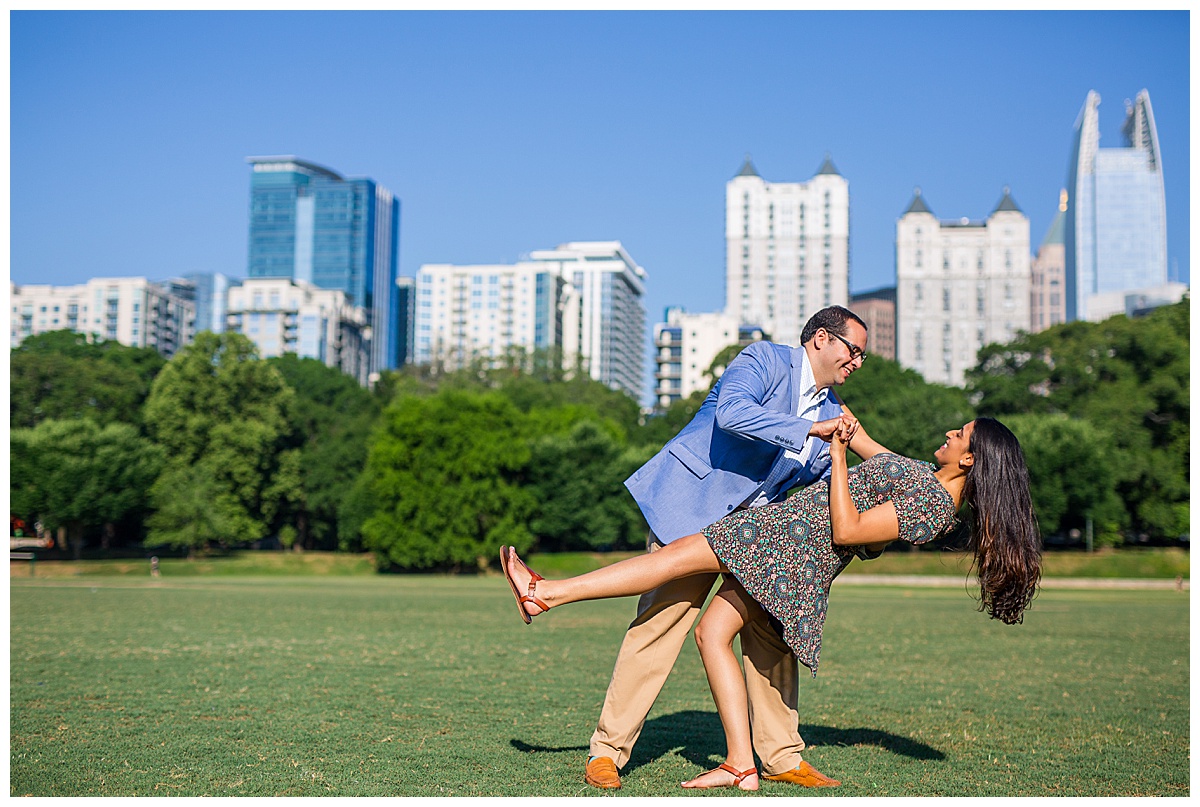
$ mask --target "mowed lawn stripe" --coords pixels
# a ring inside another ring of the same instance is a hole
[[[374,576],[237,578],[138,581],[96,577],[84,585],[14,579],[10,580],[11,795],[600,796],[581,782],[582,765],[633,598],[584,604],[554,611],[525,627],[505,583],[498,577]],[[1188,795],[1189,729],[1188,594],[1169,591],[1043,591],[1021,627],[986,620],[963,590],[846,586],[833,589],[819,677],[814,680],[801,668],[800,717],[809,760],[845,782],[839,789],[802,792],[807,797],[943,795]],[[720,761],[724,741],[694,646],[687,646],[653,711],[625,774],[621,796],[682,796],[677,783]],[[764,782],[761,795],[801,795],[794,786]]]

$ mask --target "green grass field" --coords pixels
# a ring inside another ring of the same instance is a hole
[[[177,577],[121,577],[10,579],[10,794],[14,796],[602,796],[580,781],[587,747],[632,599],[573,605],[523,626],[502,577],[396,576]],[[810,746],[805,758],[845,783],[838,789],[813,791],[764,781],[765,796],[1189,796],[1189,594],[1170,591],[1044,591],[1021,627],[988,621],[961,590],[865,586],[834,587],[819,678],[801,681],[801,730]],[[695,647],[687,646],[625,771],[621,796],[684,796],[677,783],[721,761],[723,739]]]
[[[164,558],[160,561],[162,574],[168,577],[331,575],[346,576],[375,574],[376,566],[372,555],[324,552],[238,551],[225,555],[216,555],[194,559]],[[1092,553],[1076,552],[1046,552],[1043,557],[1043,576],[1058,577],[1190,579],[1190,554],[1180,548],[1128,548],[1120,550],[1102,550]],[[843,574],[967,576],[970,556],[960,552],[913,551],[885,553],[881,558],[868,562],[853,562]],[[148,558],[131,559],[100,559],[77,561],[36,561],[32,569],[27,561],[10,562],[10,577],[67,577],[149,576]],[[575,553],[532,554],[528,561],[545,574],[561,576],[580,574],[641,552]]]

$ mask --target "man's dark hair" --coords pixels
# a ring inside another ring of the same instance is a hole
[[[844,307],[835,305],[824,308],[814,314],[807,322],[801,334],[801,344],[805,344],[813,338],[818,330],[823,329],[830,333],[845,337],[847,320],[853,320],[867,330],[867,325],[859,316]]]

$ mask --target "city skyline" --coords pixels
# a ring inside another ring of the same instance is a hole
[[[672,305],[694,312],[720,311],[725,303],[724,188],[748,155],[767,182],[808,182],[828,155],[850,185],[850,292],[895,285],[895,226],[917,187],[938,219],[985,218],[1008,188],[1030,222],[1031,244],[1039,244],[1053,220],[1068,172],[1073,125],[1091,89],[1105,98],[1101,146],[1119,145],[1122,101],[1147,88],[1153,99],[1165,174],[1170,277],[1190,280],[1188,12],[357,12],[15,12],[11,13],[10,276],[15,283],[70,284],[101,276],[173,277],[198,272],[247,273],[249,155],[288,154],[377,180],[400,200],[400,275],[412,277],[423,263],[512,264],[530,252],[570,241],[620,240],[646,270],[648,325]],[[64,218],[65,197],[86,205],[86,215]]]

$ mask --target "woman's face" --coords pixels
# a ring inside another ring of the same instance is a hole
[[[959,429],[946,432],[946,441],[935,453],[935,458],[941,466],[958,464],[962,458],[970,455],[970,438],[974,428],[974,420],[967,423]]]

